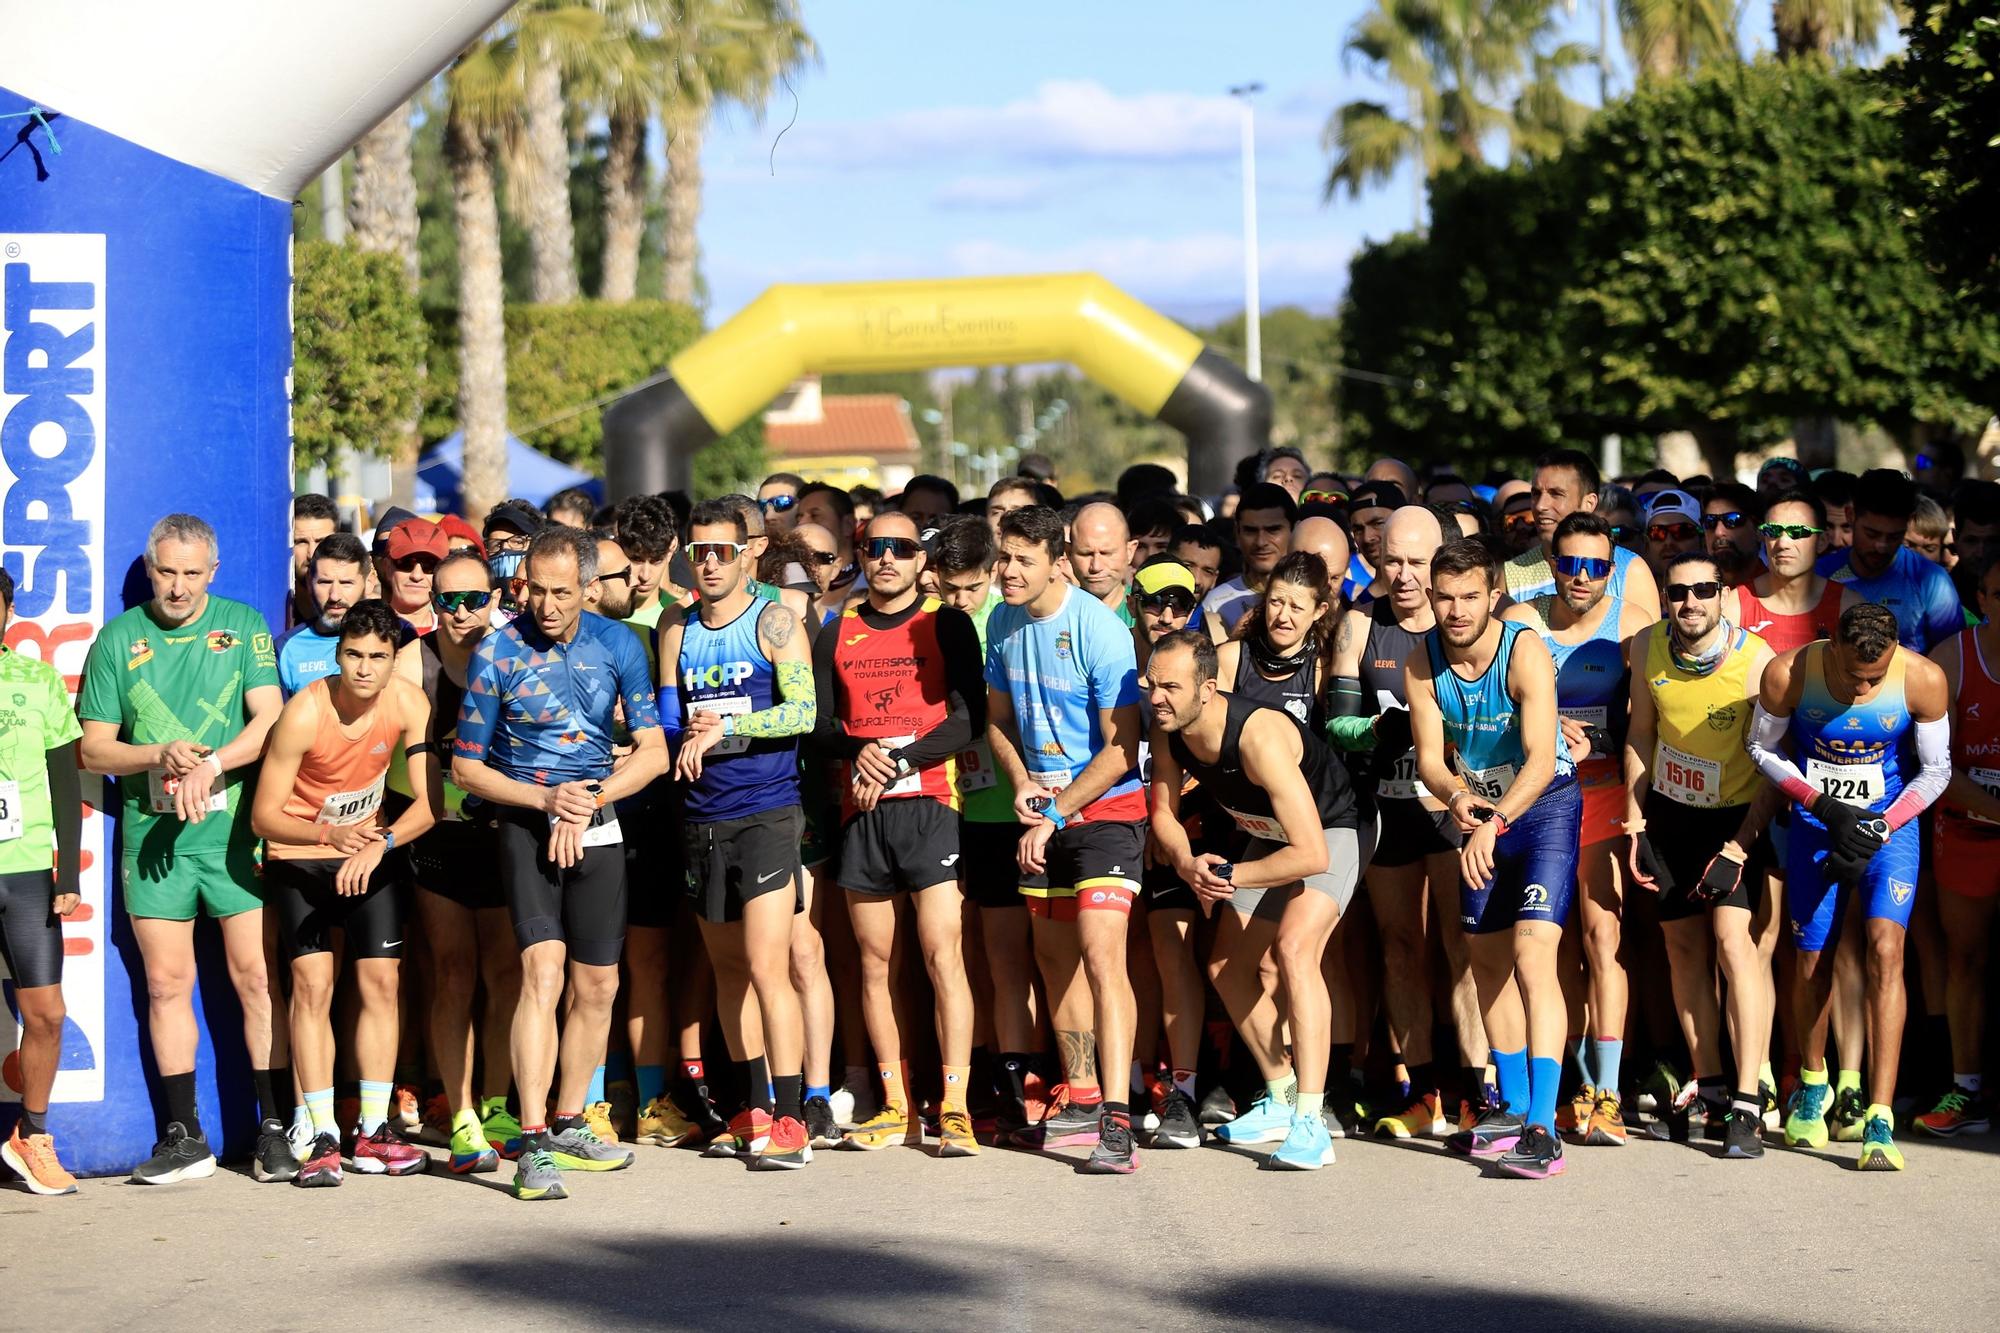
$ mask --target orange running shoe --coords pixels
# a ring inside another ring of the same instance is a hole
[[[801,1168],[812,1160],[812,1151],[804,1124],[799,1120],[787,1115],[776,1118],[772,1123],[764,1146],[752,1163],[752,1170],[793,1170]]]
[[[1567,1102],[1558,1108],[1555,1118],[1555,1128],[1560,1134],[1571,1135],[1585,1132],[1597,1105],[1597,1092],[1586,1083],[1578,1089]]]
[[[1025,1074],[1023,1079],[1025,1119],[1029,1125],[1038,1124],[1052,1113],[1060,1102],[1066,1098],[1066,1084],[1049,1085],[1039,1074],[1031,1071]]]
[[[426,1137],[442,1142],[448,1142],[452,1136],[453,1112],[448,1098],[442,1092],[426,1100],[423,1112],[423,1124]]]
[[[77,1180],[61,1166],[54,1147],[52,1135],[45,1133],[33,1134],[22,1140],[17,1125],[5,1143],[0,1145],[0,1158],[20,1176],[31,1192],[45,1196],[56,1196],[77,1193]]]
[[[1433,1090],[1416,1093],[1407,1107],[1398,1113],[1378,1119],[1374,1128],[1374,1135],[1399,1139],[1445,1137],[1449,1128],[1443,1116],[1439,1093]]]
[[[1606,1092],[1599,1094],[1588,1121],[1583,1143],[1592,1146],[1625,1146],[1628,1141],[1626,1126],[1622,1119],[1620,1099],[1614,1094]]]
[[[388,1114],[390,1118],[399,1122],[399,1127],[407,1133],[416,1133],[423,1125],[420,1091],[415,1085],[399,1084],[393,1090]]]

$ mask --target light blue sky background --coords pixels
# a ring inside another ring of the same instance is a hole
[[[1242,308],[1239,113],[1226,88],[1261,80],[1257,137],[1263,302],[1331,310],[1344,286],[1347,260],[1361,243],[1411,225],[1416,193],[1408,176],[1354,200],[1321,201],[1328,160],[1318,141],[1329,112],[1343,101],[1387,94],[1361,67],[1345,68],[1340,48],[1362,1],[1215,4],[1170,0],[987,4],[958,0],[804,0],[823,62],[796,80],[797,123],[778,137],[793,114],[793,97],[780,87],[761,125],[739,109],[727,110],[705,145],[706,204],[700,232],[712,324],[733,313],[770,283],[1094,269],[1184,321],[1208,321]],[[1582,0],[1568,35],[1595,45],[1596,0]],[[1768,45],[1768,8],[1745,15],[1746,49]],[[1614,52],[1613,94],[1631,84],[1621,52]],[[1594,103],[1596,74],[1584,72],[1571,92]]]

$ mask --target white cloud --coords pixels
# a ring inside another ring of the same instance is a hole
[[[1047,177],[1028,176],[962,176],[946,184],[932,196],[934,206],[947,211],[986,212],[1007,212],[1032,210],[1040,207],[1055,195],[1055,186]]]

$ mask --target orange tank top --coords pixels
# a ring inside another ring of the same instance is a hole
[[[327,826],[379,823],[385,782],[392,757],[403,739],[402,728],[386,699],[396,687],[393,680],[371,710],[350,725],[343,725],[329,695],[332,677],[315,681],[295,699],[314,718],[314,738],[300,763],[294,786],[282,809],[289,816]],[[279,859],[329,858],[340,855],[324,845],[300,845],[270,841],[267,855]]]

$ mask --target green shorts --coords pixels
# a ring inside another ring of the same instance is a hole
[[[252,846],[221,854],[144,856],[123,856],[121,879],[125,909],[131,917],[174,920],[194,920],[199,906],[209,917],[225,918],[263,907],[261,875]]]

